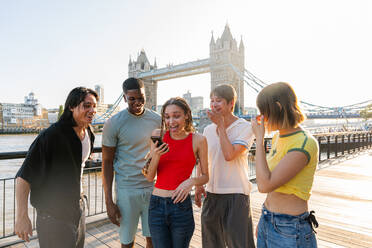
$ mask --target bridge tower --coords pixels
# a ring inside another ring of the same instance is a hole
[[[244,85],[243,78],[240,78],[230,65],[231,64],[244,75],[244,45],[242,39],[240,40],[239,49],[236,41],[232,36],[229,26],[226,24],[224,31],[221,37],[215,41],[212,33],[210,44],[210,58],[211,80],[211,89],[212,89],[221,84],[228,84],[232,85],[235,89],[237,93],[237,102],[236,106],[235,111],[240,111],[241,114],[244,109]]]
[[[138,78],[139,73],[149,71],[155,69],[157,69],[156,58],[153,65],[150,64],[148,59],[144,50],[142,49],[139,55],[137,56],[137,60],[133,61],[129,58],[128,71],[128,76]],[[145,87],[146,97],[146,102],[145,107],[146,107],[155,111],[156,111],[157,101],[157,81],[155,81],[151,79],[143,79]]]

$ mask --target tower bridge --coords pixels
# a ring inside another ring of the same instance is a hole
[[[146,107],[153,109],[155,109],[157,105],[157,85],[159,81],[205,73],[211,73],[211,88],[213,88],[220,84],[230,84],[236,89],[238,97],[237,98],[237,105],[240,110],[244,109],[244,85],[243,78],[237,74],[231,66],[244,73],[244,55],[245,49],[242,39],[241,39],[238,47],[237,42],[232,35],[229,26],[226,25],[223,33],[216,41],[212,33],[212,35],[209,46],[210,52],[210,57],[205,59],[198,60],[177,65],[169,65],[163,68],[157,68],[156,61],[151,65],[144,50],[142,50],[135,61],[130,60],[128,66],[128,73],[129,77],[141,78],[144,82],[145,86],[147,100]]]
[[[240,114],[244,108],[244,83],[250,89],[259,92],[267,84],[246,69],[244,65],[245,59],[244,55],[245,49],[242,38],[240,40],[239,45],[232,35],[229,26],[226,25],[222,35],[215,40],[213,33],[209,44],[210,57],[176,65],[170,64],[162,68],[157,67],[156,58],[153,64],[150,63],[144,50],[141,51],[135,60],[129,59],[128,70],[128,76],[142,79],[144,82],[147,101],[146,107],[152,109],[156,109],[157,103],[157,90],[158,82],[171,79],[206,73],[211,73],[211,89],[221,84],[229,84],[233,86],[237,93],[237,99],[236,108]],[[308,118],[360,118],[359,111],[366,107],[367,105],[372,104],[372,100],[341,107],[326,107],[300,101]],[[122,98],[122,93],[114,104],[112,108],[102,115],[96,117],[93,124],[100,124],[110,117],[114,110],[119,104]]]

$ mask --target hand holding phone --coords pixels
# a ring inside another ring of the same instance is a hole
[[[163,142],[160,136],[151,136],[151,139],[155,144],[157,140],[158,141],[157,146],[158,147],[163,144]]]

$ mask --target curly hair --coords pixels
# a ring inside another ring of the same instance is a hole
[[[161,138],[165,129],[166,131],[166,127],[164,119],[165,111],[166,107],[170,105],[175,105],[181,108],[186,116],[187,117],[185,121],[185,131],[190,132],[194,132],[195,130],[194,125],[193,127],[192,115],[191,110],[185,99],[180,97],[173,97],[175,98],[170,98],[170,99],[166,101],[162,107],[161,116],[162,119],[161,124]]]

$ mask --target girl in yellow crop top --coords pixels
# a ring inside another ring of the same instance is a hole
[[[259,192],[267,193],[259,223],[256,229],[257,247],[317,247],[313,226],[318,227],[313,211],[308,213],[308,204],[315,171],[318,161],[319,148],[316,139],[299,125],[305,118],[298,105],[296,94],[288,83],[279,82],[266,86],[257,96],[256,102],[261,115],[252,121],[252,128],[256,138],[256,180]],[[273,136],[271,150],[267,157],[264,148],[264,142],[265,128],[269,131],[279,131]]]

